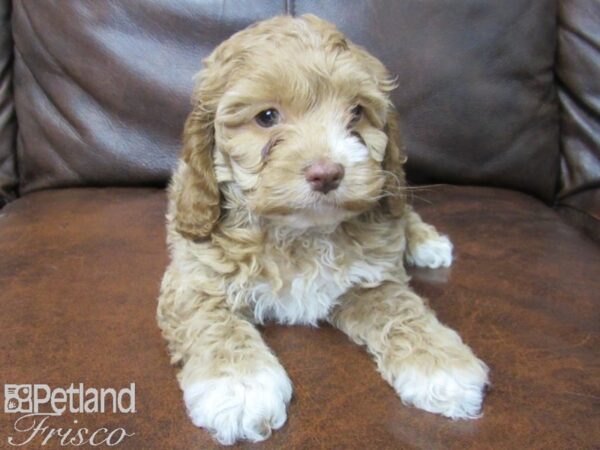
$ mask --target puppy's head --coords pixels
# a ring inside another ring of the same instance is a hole
[[[238,33],[223,43],[204,61],[205,67],[198,77],[193,99],[194,105],[185,127],[182,157],[187,166],[173,194],[175,202],[175,226],[182,234],[196,238],[206,237],[220,218],[221,212],[219,185],[233,191],[239,203],[251,213],[274,222],[302,228],[336,224],[368,210],[380,208],[396,217],[402,212],[403,202],[400,190],[404,180],[395,114],[388,95],[395,85],[381,62],[348,40],[332,25],[312,15],[299,18],[279,17],[262,22]]]

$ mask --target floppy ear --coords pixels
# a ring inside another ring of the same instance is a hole
[[[183,148],[181,157],[186,165],[177,176],[172,186],[171,195],[175,205],[174,217],[175,229],[181,234],[188,238],[195,240],[207,238],[218,220],[220,213],[220,195],[214,169],[213,161],[214,133],[212,114],[200,107],[196,101],[196,105],[186,120],[183,136]]]
[[[383,169],[389,174],[383,189],[386,195],[382,200],[384,210],[392,216],[397,218],[403,215],[406,203],[403,187],[405,186],[405,176],[403,166],[407,159],[404,153],[397,118],[397,114],[391,106],[387,116],[387,121],[385,129],[388,139],[387,145],[383,162]]]
[[[404,194],[405,178],[403,166],[407,159],[404,154],[398,123],[397,114],[392,104],[388,103],[385,130],[388,140],[382,167],[388,173],[383,189],[385,195],[380,204],[384,212],[394,217],[402,217],[406,203]],[[349,48],[375,80],[379,88],[386,96],[397,87],[396,78],[392,76],[381,62],[361,47],[350,43]]]
[[[182,161],[171,186],[172,215],[175,228],[179,233],[190,239],[197,240],[209,237],[221,214],[219,189],[214,167],[213,152],[215,145],[215,131],[214,122],[218,105],[230,79],[241,59],[239,55],[245,49],[242,44],[244,35],[240,34],[232,37],[220,44],[203,62],[203,68],[197,75],[192,101],[194,106],[186,121],[183,134],[183,148],[181,156]]]

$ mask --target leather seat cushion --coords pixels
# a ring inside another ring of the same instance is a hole
[[[490,367],[493,386],[484,403],[484,417],[476,421],[453,421],[405,406],[379,376],[368,354],[337,331],[325,325],[319,328],[265,326],[264,335],[287,369],[296,389],[286,426],[257,448],[454,448],[458,449],[517,448],[591,448],[599,443],[600,347],[600,249],[534,197],[501,189],[447,186],[415,191],[415,203],[422,215],[452,237],[457,251],[452,269],[414,271],[413,288],[428,298],[442,320],[456,329]],[[168,262],[164,231],[165,196],[162,190],[137,188],[79,188],[31,193],[6,206],[0,216],[0,252],[4,255],[0,273],[0,300],[4,308],[0,318],[0,371],[3,383],[44,383],[58,387],[81,382],[93,387],[124,387],[135,381],[137,413],[78,415],[79,425],[90,429],[123,427],[136,435],[128,439],[126,448],[218,448],[205,431],[195,428],[186,416],[179,388],[154,316],[161,276]],[[73,427],[73,415],[52,418],[52,426]],[[1,414],[1,429],[12,430],[15,415]]]

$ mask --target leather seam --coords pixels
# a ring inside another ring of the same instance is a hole
[[[294,12],[295,7],[294,0],[286,0],[286,14],[288,15],[295,16],[295,10]]]

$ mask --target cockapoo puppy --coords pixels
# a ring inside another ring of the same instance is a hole
[[[451,265],[452,245],[405,203],[403,157],[394,110],[388,94],[396,85],[381,62],[343,36],[333,25],[309,14],[300,18],[278,17],[255,24],[224,41],[205,61],[194,91],[193,108],[185,124],[183,153],[169,189],[168,240],[172,259],[162,283],[157,316],[174,362],[182,366],[178,377],[192,423],[211,431],[218,441],[226,445],[242,439],[260,442],[284,424],[293,387],[284,369],[253,324],[270,321],[288,324],[314,325],[326,320],[370,351],[384,379],[392,385],[404,403],[452,418],[474,418],[479,415],[488,369],[454,331],[439,322],[424,300],[410,289],[403,262],[432,268]]]

